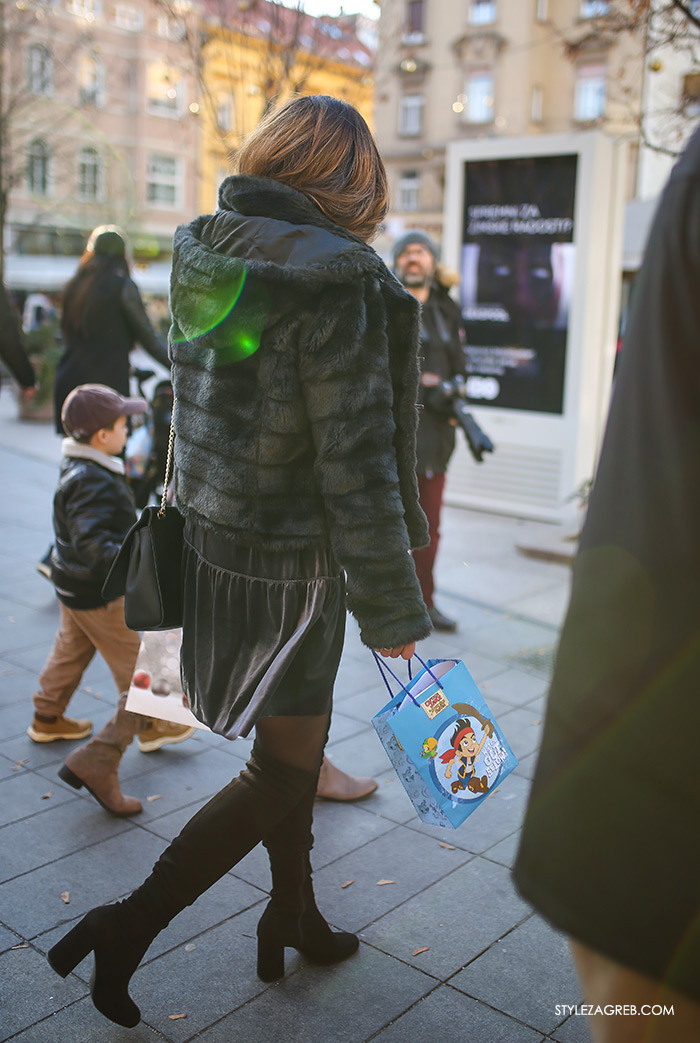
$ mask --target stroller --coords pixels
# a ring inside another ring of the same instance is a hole
[[[125,471],[137,508],[140,510],[151,502],[156,502],[162,494],[162,484],[164,478],[170,426],[173,408],[173,390],[169,380],[160,380],[155,385],[149,404],[149,411],[144,415],[142,423],[135,427],[129,436],[125,449]],[[144,391],[144,383],[155,375],[152,370],[132,369],[132,375],[136,381],[141,397],[148,398]]]

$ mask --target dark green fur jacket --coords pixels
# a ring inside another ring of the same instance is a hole
[[[177,504],[184,515],[237,541],[277,550],[329,545],[348,576],[348,606],[360,624],[363,641],[371,647],[394,647],[426,636],[431,628],[408,549],[428,543],[427,523],[418,503],[414,456],[417,420],[419,308],[368,244],[333,223],[303,194],[269,179],[238,176],[223,181],[217,212],[178,228],[175,236],[171,288],[172,324],[170,346],[175,396]]]

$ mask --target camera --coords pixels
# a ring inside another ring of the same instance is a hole
[[[491,440],[480,427],[469,410],[466,401],[466,384],[463,376],[457,375],[450,380],[441,382],[440,389],[445,402],[449,404],[452,414],[464,433],[470,450],[476,462],[483,463],[483,454],[487,452],[493,452],[495,447]]]

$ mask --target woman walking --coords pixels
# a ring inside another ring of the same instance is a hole
[[[169,369],[170,363],[165,349],[150,323],[137,287],[130,277],[123,234],[114,226],[98,226],[92,233],[76,273],[66,286],[63,294],[61,324],[64,341],[64,350],[57,367],[54,390],[54,404],[57,433],[62,434],[61,412],[64,400],[72,389],[82,384],[105,384],[124,396],[129,397],[129,356],[137,341],[158,362]]]
[[[418,307],[368,245],[388,209],[384,168],[368,128],[355,108],[326,96],[297,98],[267,116],[237,154],[237,174],[221,184],[219,210],[177,230],[173,257],[171,355],[175,394],[177,502],[186,519],[182,672],[192,710],[215,731],[231,738],[256,731],[247,768],[197,813],[156,862],[151,876],[123,902],[94,909],[48,953],[51,966],[63,976],[94,951],[93,1003],[119,1025],[134,1026],[141,1014],[128,994],[128,982],[155,935],[262,840],[270,856],[272,897],[258,925],[258,975],[267,982],[284,975],[284,946],[295,947],[316,963],[329,964],[348,957],[359,948],[356,936],[332,931],[315,905],[309,858],[314,797],[330,720],[332,692],[345,634],[345,602],[358,621],[363,642],[387,655],[409,657],[431,628],[408,549],[427,543],[427,527],[418,503],[415,467]]]

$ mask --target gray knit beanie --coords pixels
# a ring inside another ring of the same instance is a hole
[[[392,254],[393,267],[395,268],[398,256],[411,244],[418,244],[424,247],[431,252],[436,262],[439,260],[439,249],[429,236],[424,232],[418,229],[413,229],[406,232],[394,243]]]

